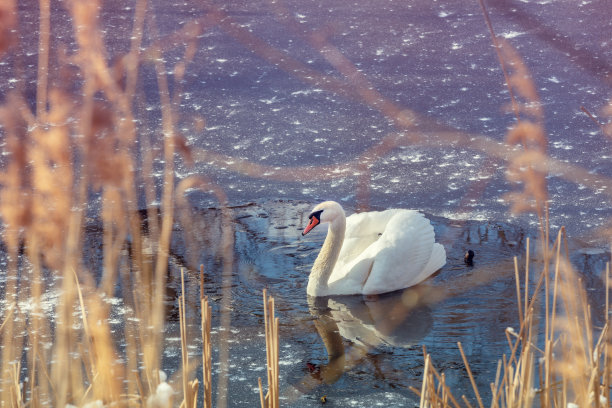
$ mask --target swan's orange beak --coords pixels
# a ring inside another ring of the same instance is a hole
[[[303,236],[307,234],[309,232],[317,225],[320,223],[320,220],[314,215],[310,217],[310,221],[302,233]]]

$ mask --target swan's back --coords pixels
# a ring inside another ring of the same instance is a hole
[[[419,283],[441,268],[447,262],[444,248],[435,242],[434,230],[430,222],[419,211],[409,210],[393,209],[380,212],[371,212],[355,214],[348,217],[344,242],[334,269],[328,283],[333,292],[340,290],[345,293],[377,294],[405,288]]]

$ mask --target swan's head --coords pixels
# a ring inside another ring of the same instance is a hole
[[[309,223],[306,227],[302,233],[302,235],[306,235],[310,231],[319,224],[328,222],[331,223],[337,219],[344,219],[345,215],[344,211],[341,206],[337,203],[333,201],[327,201],[317,205],[315,208],[314,208],[309,216]]]

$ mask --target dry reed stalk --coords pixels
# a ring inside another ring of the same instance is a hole
[[[191,406],[191,402],[188,398],[188,368],[189,364],[187,346],[187,339],[185,311],[185,295],[184,272],[183,268],[181,268],[181,294],[178,299],[179,313],[180,341],[181,339],[181,358],[182,362],[181,366],[182,372],[183,401],[181,405]]]
[[[174,216],[173,202],[174,192],[174,165],[175,161],[174,152],[174,115],[170,101],[170,95],[168,82],[162,56],[159,50],[155,50],[156,56],[154,60],[162,113],[162,123],[164,139],[164,178],[161,204],[162,218],[154,275],[153,298],[154,296],[153,328],[151,348],[152,369],[158,370],[159,364],[156,353],[161,347],[164,314],[163,310],[164,280],[167,273],[168,256]],[[156,34],[156,27],[153,15],[149,15],[151,28]]]
[[[23,120],[16,106],[3,106],[0,115],[5,132],[6,144],[6,150],[12,154],[11,159],[7,165],[2,180],[2,189],[0,193],[0,208],[6,228],[3,238],[7,246],[8,258],[8,267],[6,271],[6,285],[4,295],[8,308],[4,312],[2,328],[3,332],[2,343],[1,369],[0,378],[3,384],[11,384],[11,364],[18,354],[12,337],[16,326],[14,319],[9,317],[15,316],[15,308],[18,301],[18,287],[17,282],[18,270],[19,248],[22,237],[21,230],[32,221],[28,206],[23,205],[29,201],[22,188],[29,183],[22,170],[27,164],[27,150],[23,141],[27,136],[23,129],[24,125]],[[0,396],[3,401],[8,401],[12,398],[7,386],[3,387]]]
[[[39,0],[39,14],[40,18],[39,27],[38,67],[37,82],[37,88],[36,111],[37,118],[40,123],[46,123],[47,103],[48,69],[49,62],[50,12],[50,0]]]
[[[147,0],[137,0],[135,8],[133,29],[131,37],[130,50],[125,59],[126,81],[125,90],[125,94],[130,100],[134,99],[138,75],[138,70],[140,63],[140,57],[142,40],[144,33],[144,25],[147,6]]]
[[[463,348],[460,342],[457,343],[467,372],[475,394],[480,408],[484,408],[484,406],[474,378],[468,361],[463,350]]]
[[[423,346],[424,366],[423,382],[420,390],[411,386],[407,387],[418,396],[420,400],[420,408],[431,407],[437,407],[444,408],[449,407],[460,408],[460,405],[454,396],[446,383],[445,374],[438,373],[431,361],[431,357],[427,352],[425,346]]]
[[[562,377],[562,385],[561,395],[555,395],[551,389],[551,398],[562,399],[583,406],[600,404],[600,400],[602,385],[606,383],[605,377],[609,376],[610,372],[602,372],[600,364],[604,357],[604,349],[609,346],[608,328],[607,323],[596,341],[590,321],[591,319],[585,291],[580,280],[567,261],[563,258],[560,269],[562,278],[559,282],[559,295],[562,300],[563,316],[557,318],[551,323],[563,333],[561,345],[554,375]]]
[[[268,297],[266,288],[263,291],[264,315],[266,345],[268,390],[264,398],[263,389],[261,385],[261,378],[258,379],[260,394],[260,399],[262,408],[279,408],[279,379],[278,381],[279,366],[278,318],[275,318],[274,311],[274,298]]]
[[[197,379],[190,381],[189,380],[192,370],[190,367],[188,349],[187,343],[189,338],[187,327],[186,310],[186,305],[185,300],[186,292],[185,285],[184,268],[181,268],[181,285],[182,295],[178,298],[179,308],[179,315],[182,363],[182,374],[183,400],[180,407],[191,408],[195,408],[197,403],[197,398],[199,383]]]
[[[497,408],[499,407],[498,402],[498,395],[500,383],[500,377],[502,365],[502,360],[498,360],[497,370],[496,373],[495,382],[490,384],[490,386],[492,397],[491,407],[493,408]]]
[[[227,206],[227,201],[225,198],[222,202],[222,219],[221,224],[223,229],[222,234],[222,250],[223,268],[222,272],[223,280],[223,296],[221,301],[220,322],[222,329],[219,338],[219,361],[221,365],[221,369],[219,376],[217,391],[217,402],[216,406],[219,408],[225,408],[227,403],[229,360],[229,340],[231,324],[232,277],[233,269],[233,244],[234,240],[233,229],[231,218],[231,211]]]
[[[15,44],[15,35],[17,23],[16,3],[15,0],[4,0],[0,5],[0,56]]]
[[[104,303],[98,296],[92,296],[88,302],[90,334],[91,334],[92,351],[95,361],[95,370],[94,381],[92,384],[94,401],[113,402],[120,402],[123,388],[123,381],[125,377],[124,366],[118,363],[119,359],[113,341],[110,328],[108,323],[109,319],[109,306]]]
[[[11,396],[10,403],[11,407],[19,407],[23,406],[23,398],[20,380],[21,363],[18,361],[12,364],[10,372],[11,381],[9,386],[7,387]]]
[[[430,357],[428,354],[425,359],[425,363],[423,377],[423,382],[421,390],[421,394],[420,407],[422,408],[426,408],[425,399],[427,394],[426,391],[428,390],[428,386],[430,361]]]
[[[512,211],[517,213],[525,211],[533,211],[537,214],[540,221],[540,226],[544,226],[543,219],[547,223],[549,218],[545,216],[547,201],[546,182],[544,173],[536,170],[536,164],[542,161],[546,156],[546,139],[543,123],[543,114],[538,93],[530,77],[529,72],[521,57],[507,41],[496,36],[487,10],[483,0],[479,0],[480,5],[502,70],[509,93],[512,107],[517,123],[507,134],[507,141],[509,145],[521,144],[524,150],[522,154],[511,159],[508,168],[508,180],[523,185],[523,191],[506,194],[506,198],[512,203]],[[518,97],[523,98],[523,102],[518,101]],[[544,228],[546,234],[549,228]]]
[[[208,302],[208,297],[204,295],[204,276],[203,265],[201,265],[200,272],[200,290],[201,312],[201,316],[202,338],[203,342],[202,355],[203,366],[202,367],[204,395],[204,408],[212,408],[212,370],[211,333],[212,309]]]
[[[114,296],[114,287],[117,279],[119,258],[121,255],[121,250],[125,244],[128,233],[126,216],[124,212],[122,195],[119,189],[108,186],[103,190],[103,207],[102,211],[103,231],[103,237],[104,247],[109,249],[104,251],[104,271],[105,271],[101,285],[105,294],[110,297]]]
[[[78,298],[80,309],[82,325],[85,338],[83,350],[84,364],[88,369],[84,371],[88,377],[89,382],[93,384],[93,379],[96,375],[97,371],[94,359],[94,354],[92,351],[92,346],[91,342],[93,339],[89,326],[85,304],[81,288],[76,271],[73,271],[75,283],[77,290]]]
[[[461,398],[464,402],[468,408],[473,408],[471,404],[465,395],[462,395]]]
[[[139,339],[140,327],[142,325],[124,324],[124,336],[126,343],[125,351],[126,371],[126,392],[128,396],[141,396],[145,394],[139,372],[140,359],[139,356],[141,352]],[[133,276],[126,264],[121,267],[123,283],[122,293],[126,308],[125,318],[126,322],[134,321],[136,315],[139,315],[137,304],[134,300],[140,298],[135,296],[137,284],[134,281],[138,282],[138,273]]]
[[[526,239],[525,269],[524,298],[524,309],[525,317],[528,312],[529,306],[529,267],[530,261],[529,263],[530,255],[530,239],[528,236]],[[522,300],[518,299],[519,303]]]
[[[176,200],[183,209],[187,207],[185,193],[186,189],[196,188],[206,192],[212,192],[220,204],[221,208],[220,232],[221,236],[219,248],[223,262],[222,277],[222,295],[220,315],[220,321],[221,329],[219,339],[219,355],[220,371],[217,386],[217,395],[216,406],[222,408],[227,405],[228,379],[229,355],[229,340],[231,320],[231,309],[232,291],[231,293],[234,254],[233,249],[234,236],[231,210],[227,205],[227,197],[223,189],[203,175],[186,177],[176,186]]]
[[[29,280],[30,290],[30,299],[32,306],[29,315],[30,324],[27,327],[29,344],[31,345],[31,354],[29,357],[27,371],[29,375],[30,396],[33,398],[33,406],[38,406],[36,401],[45,400],[50,400],[48,382],[46,379],[40,379],[40,371],[46,369],[44,362],[49,360],[45,357],[48,354],[44,347],[40,347],[42,339],[51,338],[49,323],[45,318],[43,310],[41,306],[42,298],[46,286],[43,281],[41,260],[38,255],[37,242],[31,242],[28,252],[28,257],[32,264],[31,276]]]
[[[606,317],[607,334],[604,345],[603,358],[604,362],[603,371],[603,380],[602,385],[604,392],[604,398],[609,402],[611,402],[611,378],[610,374],[612,374],[612,329],[611,331],[612,320],[610,314],[609,304],[610,280],[610,263],[606,262],[606,276],[605,280],[606,284],[606,305],[605,309]]]
[[[608,120],[608,123],[604,125],[604,126],[603,130],[605,135],[611,138],[612,138],[612,99],[611,99],[608,104],[604,107],[602,111],[604,116],[607,116]]]
[[[520,326],[522,326],[523,325],[524,317],[522,309],[521,301],[520,286],[520,279],[518,271],[518,260],[516,256],[515,255],[514,259],[515,281],[518,301],[517,303],[518,307],[519,321]]]
[[[140,270],[141,285],[137,286],[144,294],[153,293],[155,260],[157,248],[157,244],[156,240],[159,235],[159,216],[157,207],[149,204],[146,207],[146,217],[148,228],[147,234],[140,234],[140,228],[142,221],[139,214],[135,214],[131,217],[135,226],[131,229],[138,231],[135,250],[136,255],[139,257],[138,262]],[[142,182],[144,186],[144,194],[147,203],[156,203],[156,189],[153,174],[153,154],[149,138],[144,136],[140,139],[143,146],[142,156]],[[147,296],[143,298],[151,310],[152,308],[153,297]]]

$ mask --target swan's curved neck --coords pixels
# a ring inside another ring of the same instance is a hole
[[[344,240],[346,225],[346,221],[345,217],[339,217],[330,223],[326,238],[319,254],[313,265],[309,278],[307,290],[308,295],[313,296],[324,296],[328,294],[328,282],[337,260]]]

